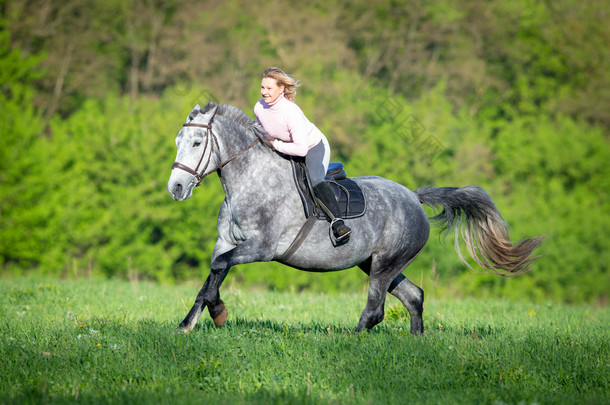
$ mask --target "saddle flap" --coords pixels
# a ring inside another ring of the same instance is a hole
[[[345,219],[356,218],[364,215],[366,208],[366,203],[363,192],[358,184],[348,177],[338,180],[326,180],[335,194],[339,207],[340,207],[341,217]]]
[[[363,192],[356,182],[347,177],[342,162],[334,162],[329,165],[326,180],[334,193],[340,208],[342,218],[346,219],[359,217],[365,214],[366,208],[366,203]],[[313,201],[312,195],[313,191],[308,185],[307,172],[305,165],[304,159],[300,159],[290,158],[293,168],[293,176],[302,201],[305,212],[305,216],[308,218],[313,215],[317,216],[320,220],[327,220],[326,216],[322,210],[317,209]]]

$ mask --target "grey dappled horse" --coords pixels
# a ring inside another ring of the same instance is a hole
[[[202,110],[197,103],[176,138],[177,155],[168,184],[168,190],[176,201],[181,201],[191,197],[194,188],[210,173],[217,172],[226,195],[219,212],[217,223],[219,236],[213,251],[210,272],[191,309],[179,326],[186,333],[192,330],[206,305],[217,327],[222,326],[227,319],[227,310],[219,294],[219,288],[232,266],[246,263],[276,261],[298,269],[315,272],[340,270],[358,266],[370,277],[368,299],[356,330],[370,329],[383,320],[386,291],[395,296],[408,308],[411,319],[411,333],[423,333],[422,317],[424,292],[401,273],[417,256],[428,240],[430,227],[428,218],[421,204],[443,208],[434,218],[448,229],[456,230],[456,248],[462,261],[468,265],[462,256],[457,241],[459,229],[473,259],[485,269],[499,275],[512,276],[526,271],[533,259],[530,254],[541,242],[541,238],[527,239],[515,244],[509,240],[506,225],[489,196],[479,187],[427,187],[412,191],[399,184],[381,177],[353,177],[363,190],[367,203],[366,215],[348,221],[354,232],[348,243],[334,247],[329,234],[329,224],[325,221],[318,221],[297,251],[286,260],[282,257],[305,222],[303,207],[293,178],[291,162],[263,144],[264,131],[255,121],[234,106],[209,103]]]

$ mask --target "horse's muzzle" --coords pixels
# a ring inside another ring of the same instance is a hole
[[[170,194],[174,200],[178,201],[182,201],[187,199],[192,196],[192,189],[191,184],[183,185],[183,183],[179,181],[173,182],[171,180],[168,184],[167,189]]]

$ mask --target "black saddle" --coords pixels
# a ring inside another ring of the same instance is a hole
[[[341,213],[340,217],[344,219],[356,218],[362,216],[366,211],[366,202],[362,191],[359,185],[348,177],[341,162],[333,162],[329,164],[326,176],[326,181],[330,186],[334,193],[340,208]],[[328,220],[327,216],[315,201],[314,196],[313,187],[310,183],[308,177],[304,158],[291,156],[290,160],[293,168],[293,173],[295,182],[299,191],[306,217],[308,218],[314,215],[323,220]]]

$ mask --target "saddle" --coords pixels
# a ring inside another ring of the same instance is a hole
[[[328,220],[324,210],[318,204],[313,191],[313,187],[309,181],[307,169],[305,165],[305,159],[300,157],[289,156],[293,170],[293,176],[303,204],[303,208],[307,219],[286,251],[277,259],[281,262],[287,262],[299,248],[308,235],[317,220]],[[326,179],[334,193],[339,205],[342,219],[356,218],[364,215],[366,208],[366,204],[363,192],[357,183],[347,177],[342,163],[334,162],[329,165],[327,172]],[[336,241],[332,243],[337,246]]]
[[[366,202],[362,191],[359,185],[348,177],[342,162],[330,162],[326,176],[326,181],[330,186],[334,193],[340,208],[340,217],[344,219],[356,218],[364,215],[366,211]],[[327,216],[323,209],[317,204],[313,190],[313,186],[309,180],[304,158],[291,156],[291,162],[293,169],[293,175],[303,206],[304,212],[307,219],[314,215],[321,220],[328,220]]]

